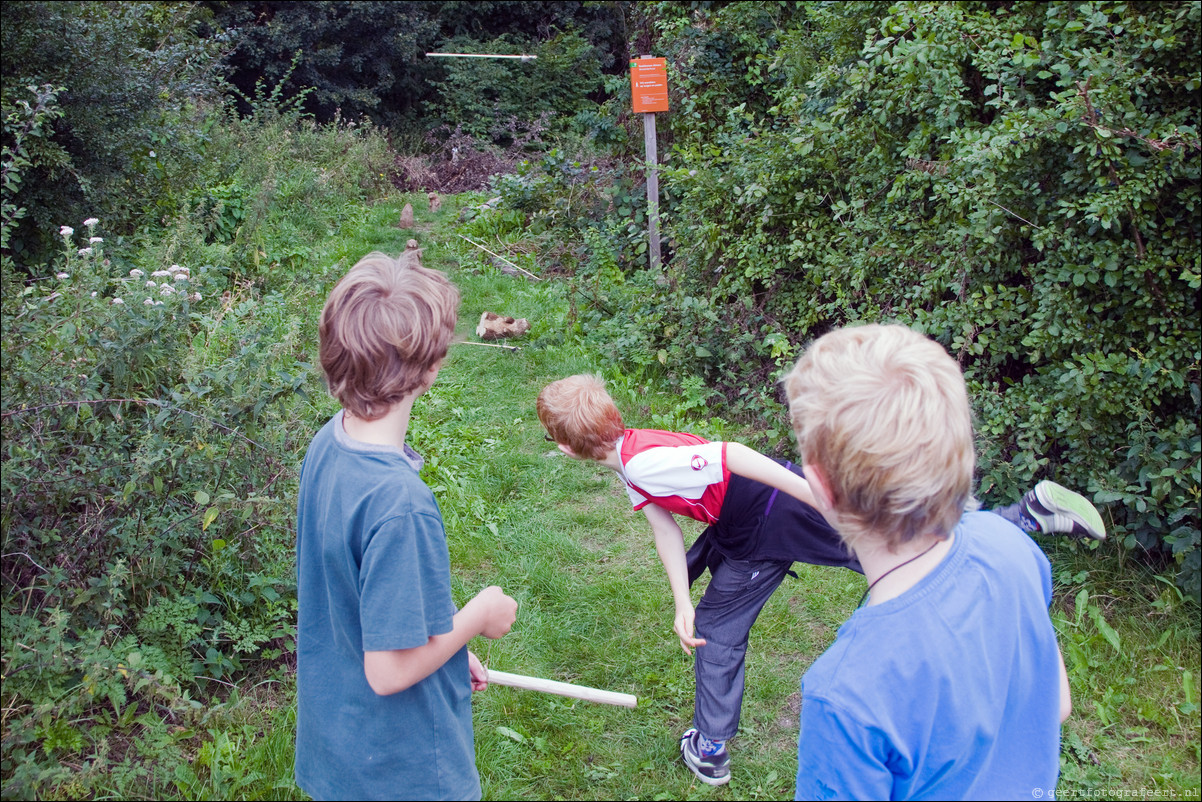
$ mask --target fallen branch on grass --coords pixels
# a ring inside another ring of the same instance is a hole
[[[480,244],[463,235],[457,235],[464,240],[508,264],[514,268],[536,280],[542,280],[540,277],[522,268],[506,258],[499,255]]]

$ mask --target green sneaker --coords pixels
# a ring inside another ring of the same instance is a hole
[[[1100,514],[1091,502],[1083,496],[1049,480],[1043,480],[1023,496],[1022,503],[1026,512],[1038,522],[1043,533],[1063,533],[1074,537],[1101,540],[1106,539],[1106,531]]]

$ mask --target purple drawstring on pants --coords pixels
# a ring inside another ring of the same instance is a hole
[[[779,493],[779,489],[774,489],[767,502],[763,515],[767,517],[769,514],[775,499]],[[785,463],[785,469],[791,469],[793,463],[790,461]]]

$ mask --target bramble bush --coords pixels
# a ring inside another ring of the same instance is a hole
[[[572,226],[581,256],[573,265],[579,286],[616,264],[621,281],[606,281],[607,295],[576,293],[583,314],[624,365],[660,364],[680,381],[698,374],[720,392],[726,414],[766,421],[765,448],[790,448],[776,379],[808,340],[841,325],[884,320],[906,323],[938,339],[961,362],[975,402],[981,459],[980,491],[987,503],[1007,502],[1042,477],[1086,491],[1103,509],[1116,542],[1175,574],[1180,587],[1196,600],[1202,575],[1198,512],[1202,482],[1198,215],[1200,155],[1198,46],[1202,7],[1197,3],[910,3],[643,5],[668,63],[672,111],[660,117],[661,145],[672,144],[660,170],[664,271],[651,275],[641,253],[626,247],[643,233],[635,208],[589,210]],[[532,224],[550,215],[557,199],[527,213]],[[540,181],[558,181],[556,171],[544,164]],[[636,178],[628,195],[642,196]]]

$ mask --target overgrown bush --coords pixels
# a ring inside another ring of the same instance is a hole
[[[965,369],[976,404],[982,447],[981,489],[992,500],[1009,499],[1038,477],[1051,475],[1094,495],[1126,547],[1173,556],[1181,585],[1196,598],[1199,586],[1199,252],[1198,247],[1199,109],[1199,4],[1020,3],[995,8],[971,3],[901,3],[878,20],[863,17],[864,9],[812,8],[761,62],[775,80],[749,81],[746,91],[771,103],[761,115],[736,105],[719,126],[701,130],[674,123],[678,168],[672,179],[685,187],[666,232],[680,246],[669,270],[675,282],[664,340],[672,357],[735,393],[748,374],[741,363],[770,364],[768,331],[783,333],[797,345],[837,325],[886,319],[912,324],[944,343]],[[838,58],[840,48],[816,46],[826,25],[832,42],[845,42],[848,22],[860,22],[866,38],[854,59]],[[686,87],[690,102],[716,106],[717,99],[704,84]],[[668,53],[691,53],[691,37],[665,37]],[[712,17],[715,28],[728,29],[741,9],[721,9]]]
[[[181,761],[175,735],[201,723],[214,698],[248,677],[267,677],[290,666],[295,620],[295,571],[292,561],[295,481],[304,447],[324,417],[308,400],[321,384],[309,363],[316,335],[311,306],[331,265],[313,263],[323,241],[387,185],[384,172],[391,159],[382,135],[370,128],[315,124],[268,94],[249,118],[224,117],[211,131],[200,179],[180,195],[179,209],[164,228],[114,238],[100,216],[55,228],[60,251],[52,261],[19,267],[6,254],[2,272],[2,474],[4,707],[22,713],[3,734],[4,797],[35,797],[90,760],[108,766],[108,750],[120,749],[130,767]]]
[[[23,288],[6,280],[4,316],[3,504],[5,704],[36,704],[45,710],[39,730],[6,730],[4,778],[20,778],[24,761],[36,761],[35,743],[51,758],[98,747],[88,722],[112,722],[147,704],[178,708],[200,679],[225,681],[281,654],[294,628],[287,497],[295,471],[291,445],[299,436],[276,402],[292,395],[307,374],[296,355],[295,326],[282,319],[278,295],[255,299],[248,288],[221,302],[229,278],[212,264],[145,270],[105,257],[101,241],[81,249],[69,228],[62,229],[66,255],[50,275]]]
[[[636,204],[578,221],[571,229],[583,234],[577,282],[616,266],[621,282],[602,281],[616,297],[578,296],[624,364],[661,364],[678,378],[702,375],[725,401],[725,412],[767,421],[766,448],[789,448],[775,379],[807,341],[837,326],[879,320],[906,322],[940,340],[963,365],[975,401],[981,452],[980,490],[988,503],[1007,502],[1039,478],[1052,477],[1089,493],[1104,508],[1116,541],[1148,558],[1157,571],[1171,564],[1184,591],[1199,596],[1200,413],[1198,216],[1200,155],[1198,50],[1202,5],[1075,3],[661,4],[646,7],[668,65],[672,112],[660,116],[661,144],[672,143],[660,175],[665,270],[653,276],[626,243],[644,236]],[[546,169],[529,187],[556,198],[530,217],[547,216],[563,196],[545,189],[555,173]],[[634,326],[613,324],[618,311],[633,314]]]

